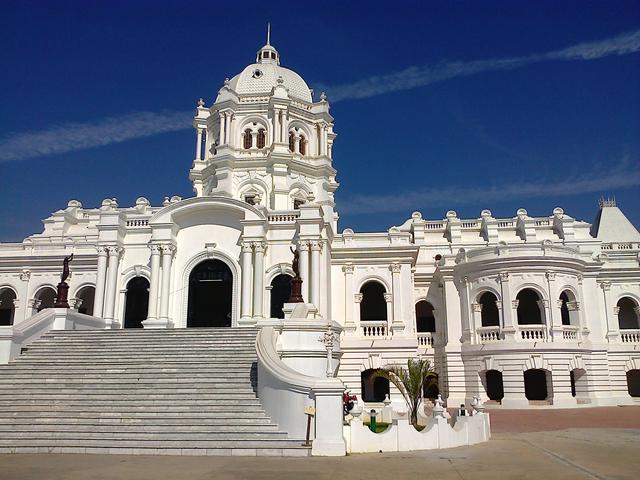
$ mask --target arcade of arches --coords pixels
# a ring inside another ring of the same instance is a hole
[[[189,277],[188,309],[187,314],[187,327],[230,327],[232,323],[232,309],[233,275],[228,265],[223,261],[216,259],[202,261],[193,269]]]

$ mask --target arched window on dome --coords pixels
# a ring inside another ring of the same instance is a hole
[[[299,151],[300,155],[304,156],[306,155],[307,145],[307,141],[304,135],[300,135],[299,140]]]
[[[289,131],[289,151],[293,153],[294,151],[295,153],[295,134],[292,130],[290,133]]]
[[[244,132],[243,147],[245,149],[251,149],[252,145],[252,133],[250,129],[246,129]]]
[[[266,144],[266,133],[264,129],[260,129],[258,130],[257,139],[257,148],[260,149],[264,148]]]

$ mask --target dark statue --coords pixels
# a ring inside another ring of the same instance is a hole
[[[303,303],[304,301],[302,294],[302,280],[300,276],[299,267],[299,254],[298,249],[294,250],[290,248],[290,249],[294,256],[292,264],[292,268],[294,272],[294,277],[291,282],[291,294],[288,303]]]
[[[63,268],[61,276],[61,282],[57,286],[57,293],[54,305],[54,308],[69,308],[68,299],[68,294],[69,286],[66,282],[70,275],[70,271],[69,264],[73,259],[73,253],[63,259]]]

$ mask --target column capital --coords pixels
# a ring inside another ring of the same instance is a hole
[[[498,274],[498,280],[501,284],[502,283],[508,282],[509,278],[509,273],[507,272],[502,272]]]
[[[483,305],[479,303],[473,303],[471,304],[472,310],[473,312],[480,313],[482,310]]]
[[[512,307],[513,309],[517,309],[519,304],[519,299],[514,299],[516,300],[512,300]]]
[[[20,299],[16,298],[17,299],[13,299],[13,304],[14,308],[18,308],[20,304]]]
[[[148,247],[150,249],[151,253],[151,255],[158,255],[160,254],[162,249],[162,245],[158,244],[149,244]]]
[[[27,269],[23,269],[19,275],[20,280],[24,282],[28,281],[31,275],[31,271]]]
[[[259,241],[257,242],[253,242],[253,247],[256,253],[264,253],[267,247],[266,242]]]
[[[558,300],[556,300],[556,307],[560,309],[561,309],[564,303],[564,300],[560,299]],[[568,307],[568,304],[567,305]]]
[[[620,307],[618,306],[617,306],[613,307],[613,309],[614,315],[618,315],[620,311]]]
[[[545,299],[540,299],[542,300],[538,300],[537,304],[538,302],[539,307],[548,308],[549,306],[549,300]]]
[[[502,308],[503,302],[499,300],[498,299],[495,303],[496,306],[499,311],[499,313],[501,313],[500,311]]]
[[[401,269],[401,265],[399,263],[395,262],[396,263],[392,263],[389,267],[392,273],[400,273]]]
[[[556,277],[556,272],[548,271],[545,273],[545,277],[550,281],[554,281]]]
[[[392,302],[393,296],[391,293],[384,293],[384,296],[386,303],[390,303]]]
[[[363,299],[363,294],[361,293],[358,293],[354,294],[354,299],[355,303],[361,303]]]
[[[345,274],[353,274],[354,272],[354,265],[350,263],[348,264],[343,265],[342,270]]]
[[[119,246],[107,246],[106,248],[110,257],[115,257],[119,256],[123,249]]]
[[[28,303],[27,303],[29,307],[35,309],[39,308],[40,304],[41,304],[41,300],[33,298],[31,299],[29,299]]]
[[[160,244],[160,249],[165,256],[174,254],[176,250],[176,246],[172,244],[162,244],[161,246]]]
[[[318,240],[314,240],[310,241],[310,249],[313,251],[321,251],[322,249],[322,241]]]
[[[611,282],[607,281],[602,281],[604,282],[600,282],[600,287],[601,287],[603,291],[610,291],[611,287]]]
[[[469,280],[467,276],[464,276],[460,278],[460,285],[463,287],[467,287],[468,283],[469,285]]]
[[[244,252],[252,252],[253,248],[253,243],[248,241],[243,241],[241,244],[241,251]]]
[[[298,248],[302,251],[308,251],[310,248],[308,242],[304,241],[300,241],[298,245]]]
[[[107,256],[108,254],[108,247],[102,246],[96,246],[96,248],[98,256]]]

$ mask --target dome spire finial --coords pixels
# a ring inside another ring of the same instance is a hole
[[[268,22],[267,29],[267,45],[270,45],[270,37],[271,29],[270,22]]]

